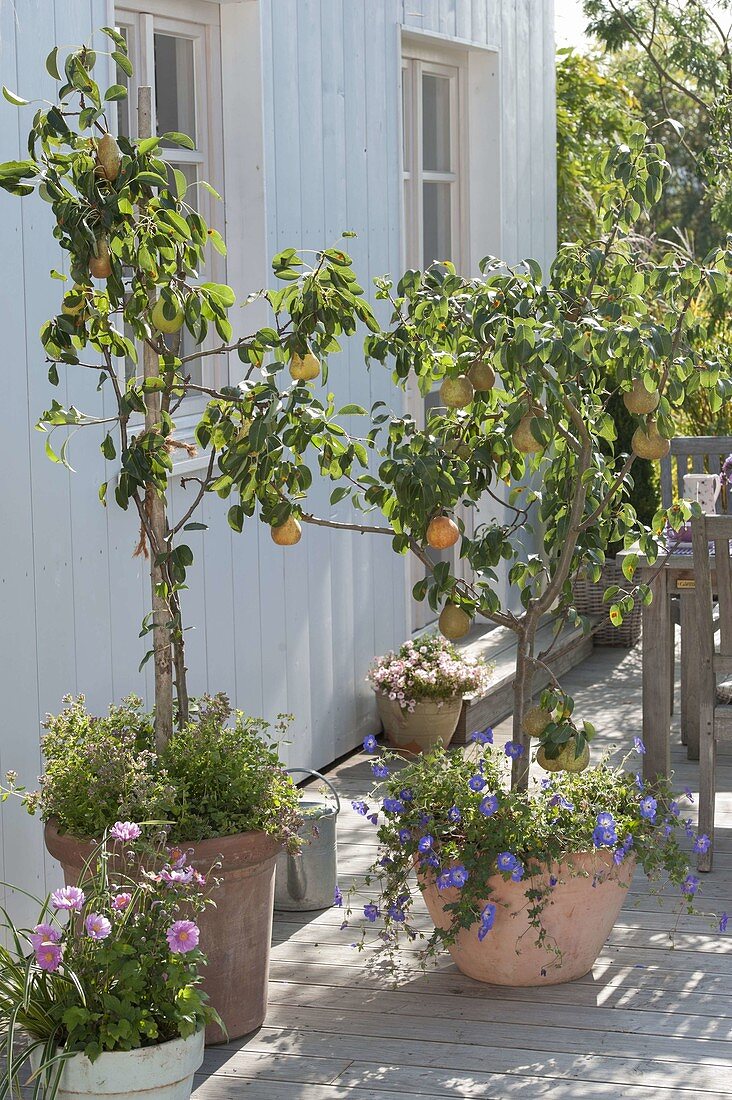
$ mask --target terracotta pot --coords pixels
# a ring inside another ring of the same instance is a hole
[[[56,1100],[190,1100],[195,1072],[202,1064],[204,1053],[204,1036],[202,1030],[186,1039],[178,1038],[165,1043],[126,1051],[104,1052],[93,1063],[81,1052],[65,1061]],[[30,1056],[34,1070],[41,1064],[40,1050],[36,1049]]]
[[[548,865],[541,875],[515,883],[497,875],[488,880],[492,890],[489,900],[496,904],[494,925],[481,942],[478,938],[479,923],[459,932],[455,942],[448,949],[459,970],[478,981],[512,987],[557,984],[575,980],[590,971],[618,916],[633,877],[635,860],[630,857],[620,866],[615,866],[610,852],[584,852],[569,856],[560,864]],[[438,892],[433,876],[418,872],[428,910],[436,926],[449,928],[451,915],[444,907],[458,899],[458,891],[453,888]],[[528,921],[526,890],[548,884],[551,875],[558,880],[542,915],[542,922],[547,932],[546,945],[536,945],[537,931]]]
[[[441,701],[431,699],[418,701],[412,713],[400,707],[397,702],[378,692],[376,697],[379,716],[389,745],[398,751],[410,753],[424,753],[440,743],[445,747],[449,745],[458,723],[462,707],[462,696]]]
[[[280,844],[265,833],[252,832],[179,845],[181,849],[194,848],[191,864],[204,874],[221,857],[221,868],[216,873],[222,883],[212,894],[216,904],[200,914],[201,946],[209,960],[204,970],[203,987],[225,1024],[230,1039],[238,1038],[260,1027],[266,1015],[276,860]],[[50,820],[45,826],[45,840],[49,853],[61,863],[67,883],[75,883],[94,848],[90,842],[61,834]],[[216,1025],[206,1030],[206,1042],[212,1043],[225,1041],[226,1037]]]

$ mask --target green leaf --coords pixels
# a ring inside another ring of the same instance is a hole
[[[56,45],[48,55],[46,59],[46,69],[50,76],[57,80],[61,79],[58,69],[57,60],[58,52],[58,48]]]
[[[187,179],[183,172],[173,167],[173,173],[175,184],[177,197],[182,200],[186,193],[188,185]]]
[[[25,99],[10,91],[4,84],[2,87],[2,93],[5,99],[12,104],[18,106],[27,105],[30,101]]]
[[[108,102],[121,100],[127,98],[128,93],[126,86],[119,84],[112,84],[106,91],[103,98]]]
[[[622,560],[622,572],[626,579],[630,581],[632,580],[636,570],[638,561],[638,554],[634,553],[630,553]]]
[[[150,152],[159,146],[160,142],[160,138],[155,136],[142,139],[138,142],[137,147],[138,153],[144,155]]]
[[[241,533],[243,526],[245,514],[242,505],[234,505],[228,509],[227,519],[230,527],[236,532]]]
[[[203,531],[208,530],[208,525],[204,523],[192,521],[184,525],[183,530],[188,531]]]
[[[347,404],[338,411],[338,415],[366,415],[366,411],[362,406],[355,404]]]
[[[133,73],[133,67],[126,54],[119,51],[114,51],[111,56],[118,66],[128,77],[132,77]]]
[[[195,150],[195,144],[191,138],[186,134],[178,132],[166,132],[161,136],[161,140],[167,140],[192,151]]]
[[[234,305],[236,298],[234,291],[228,285],[213,283],[203,283],[199,285],[199,289],[209,295],[219,304],[225,308],[229,308]]]
[[[210,194],[218,200],[222,201],[221,195],[205,180],[199,181],[200,185],[206,189]]]
[[[116,451],[114,443],[110,434],[108,432],[101,444],[101,451],[105,458],[112,461],[116,456]]]
[[[107,26],[101,28],[101,32],[111,39],[121,51],[126,52],[127,47],[124,36],[115,29]]]

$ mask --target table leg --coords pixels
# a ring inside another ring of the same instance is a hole
[[[671,624],[666,569],[661,569],[650,583],[653,598],[651,603],[643,607],[642,670],[642,730],[646,752],[643,758],[643,779],[651,780],[658,775],[668,776],[670,769],[670,673],[669,653]]]
[[[686,589],[681,595],[681,712],[682,742],[687,745],[687,757],[691,760],[699,760],[700,733],[699,728],[699,643],[695,591]]]

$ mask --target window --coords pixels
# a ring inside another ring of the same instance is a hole
[[[464,242],[467,217],[467,204],[461,196],[467,175],[463,161],[467,143],[461,130],[462,92],[464,66],[462,62],[454,64],[448,51],[434,53],[420,44],[412,48],[407,43],[402,58],[402,93],[404,261],[406,266],[423,270],[434,262],[449,260],[460,270],[467,266]],[[430,410],[439,405],[439,393],[436,389],[423,398],[414,387],[407,395],[409,411],[422,426]],[[422,629],[435,619],[435,614],[426,602],[411,602],[413,631]],[[458,557],[459,545],[445,552],[427,551],[433,561],[448,561],[455,576],[464,576],[465,564]],[[424,566],[412,557],[408,580],[410,587],[424,576]],[[460,517],[468,530],[473,514],[461,508]]]
[[[221,94],[219,9],[217,5],[194,1],[172,5],[169,0],[130,1],[116,9],[116,24],[126,40],[134,72],[131,80],[118,68],[115,80],[128,88],[128,98],[117,102],[117,127],[119,135],[137,137],[137,89],[147,84],[152,90],[154,131],[158,136],[170,132],[184,132],[196,143],[193,150],[184,149],[168,141],[162,143],[163,154],[170,167],[183,173],[189,186],[184,200],[199,211],[207,221],[221,230],[223,225],[222,205],[198,184],[203,179],[222,193],[222,123],[220,110]],[[191,365],[192,382],[216,384],[224,382],[225,364],[213,356]],[[225,282],[226,274],[223,259],[213,252],[208,261],[210,278]],[[194,351],[193,340],[184,328],[181,355]],[[184,19],[176,15],[183,8]]]

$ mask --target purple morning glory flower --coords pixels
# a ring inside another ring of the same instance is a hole
[[[690,787],[686,786],[684,789],[684,793],[690,802],[694,803],[694,797]]]
[[[461,889],[467,881],[469,876],[468,872],[463,865],[459,865],[452,868],[450,874],[451,882],[454,887]]]
[[[622,844],[623,849],[626,854],[633,846],[634,841],[632,834],[628,833],[624,838]]]
[[[574,804],[567,799],[560,793],[555,793],[549,801],[548,805],[551,807],[558,807],[573,813],[574,810]]]
[[[682,893],[688,896],[692,896],[695,895],[700,885],[700,879],[692,874],[687,875],[682,884],[681,889]]]
[[[422,855],[420,861],[422,866],[429,866],[436,869],[439,868],[440,863],[437,855],[433,852],[428,852]]]
[[[367,820],[374,826],[378,825],[378,813],[372,813],[367,816]]]
[[[489,817],[493,815],[496,811],[498,809],[499,801],[495,794],[489,794],[482,799],[479,805],[479,810],[484,816]]]
[[[613,854],[613,860],[616,865],[620,865],[624,861],[626,854],[625,850],[620,846]]]
[[[644,789],[644,782],[642,777],[640,773],[635,773],[635,783],[639,791],[642,793]]]
[[[480,926],[478,932],[478,939],[482,942],[488,932],[493,928],[496,914],[496,903],[488,902],[482,910]]]
[[[639,811],[641,816],[653,823],[655,819],[657,807],[657,803],[656,799],[649,795],[640,800],[639,807]]]
[[[424,826],[428,824],[431,819],[430,815],[424,812],[420,812],[419,821],[419,825]]]
[[[510,852],[506,851],[499,854],[496,861],[498,870],[504,872],[512,872],[518,864],[517,857]]]
[[[423,853],[429,852],[434,843],[434,839],[431,835],[427,834],[418,840],[418,850]]]
[[[596,818],[596,822],[598,826],[611,828],[615,826],[615,821],[613,815],[610,813],[605,811],[598,814]]]
[[[377,743],[376,739],[374,735],[369,734],[364,738],[363,745],[364,752],[371,753],[377,750]]]
[[[719,924],[719,931],[724,934],[727,930],[728,920],[728,914],[725,912],[723,912],[720,917]]]
[[[491,727],[487,727],[484,731],[475,731],[471,733],[469,740],[481,744],[493,744],[493,730]]]
[[[674,817],[678,817],[680,813],[680,806],[678,802],[674,800],[669,805],[669,811]]]
[[[692,838],[694,830],[693,823],[691,818],[688,818],[683,822],[685,831],[687,837]]]
[[[617,842],[617,835],[614,826],[610,826],[598,824],[593,833],[593,842],[596,847],[609,847],[614,846]]]
[[[550,888],[554,888],[558,883],[558,879],[555,875],[550,875],[549,880],[549,884]]]
[[[507,757],[511,759],[519,759],[524,753],[524,747],[518,743],[513,741],[508,741],[504,747],[504,751]]]
[[[401,828],[398,832],[399,840],[403,843],[408,843],[411,839],[411,830],[406,828]]]
[[[486,785],[486,781],[481,774],[476,774],[471,777],[468,783],[470,789],[475,792],[480,792]]]
[[[371,764],[372,773],[376,779],[381,779],[386,778],[389,774],[389,770],[387,766],[377,761],[373,761]]]
[[[707,852],[711,846],[711,840],[709,836],[705,834],[699,834],[695,840],[693,847],[693,851],[696,853],[703,854]]]
[[[399,797],[402,801],[407,802],[412,801],[414,796],[413,791],[409,788],[405,788],[400,791]]]
[[[440,891],[450,888],[452,886],[451,873],[449,870],[444,870],[436,877],[436,885]]]
[[[457,806],[453,805],[448,811],[447,814],[448,820],[454,823],[461,821],[462,817],[461,812]]]
[[[402,908],[395,904],[393,904],[388,907],[388,915],[395,923],[403,923],[405,919],[405,914]]]
[[[523,878],[525,873],[525,869],[522,863],[518,860],[516,860],[516,864],[511,872],[511,877],[512,881],[517,882],[521,881]]]
[[[634,739],[634,746],[635,750],[638,754],[642,755],[646,753],[646,749],[643,741],[640,737],[636,736]]]
[[[663,834],[666,839],[671,835],[673,831],[673,826],[667,819],[663,825]]]
[[[404,804],[398,799],[388,797],[383,800],[383,808],[386,813],[398,814],[404,811]]]
[[[334,896],[333,905],[336,907],[343,907],[343,896],[340,888],[336,884],[334,891]]]
[[[379,918],[379,910],[377,905],[373,903],[367,903],[364,907],[364,916],[368,922],[373,923]]]
[[[540,785],[542,790],[548,790],[552,785],[552,781],[549,777],[545,777],[541,779]]]
[[[355,800],[351,802],[352,808],[360,815],[365,817],[368,812],[369,808],[366,802],[359,800]]]

